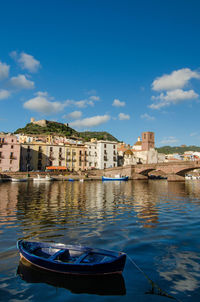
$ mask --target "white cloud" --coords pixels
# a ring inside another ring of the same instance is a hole
[[[90,89],[92,90],[86,91],[87,96],[88,95],[96,95],[97,91],[94,89]]]
[[[119,116],[119,120],[129,120],[130,119],[130,115],[122,113],[119,113],[118,118]]]
[[[35,111],[44,114],[50,114],[62,111],[66,105],[60,102],[55,102],[49,101],[53,99],[49,97],[47,93],[48,92],[38,92],[37,94],[36,92],[36,97],[33,98],[24,103],[23,107],[32,111]]]
[[[11,94],[8,90],[0,89],[0,100],[7,99]]]
[[[3,79],[7,78],[9,75],[10,66],[5,63],[2,63],[0,60],[0,80]]]
[[[74,106],[80,108],[84,108],[88,106],[94,106],[94,101],[92,100],[85,99],[83,100],[78,101],[72,100],[66,100],[65,102],[66,106]]]
[[[194,132],[190,134],[191,137],[199,135],[199,133],[198,132]]]
[[[125,102],[123,102],[118,99],[114,99],[114,102],[113,100],[112,106],[119,107],[124,107],[125,106]]]
[[[177,90],[168,91],[165,93],[161,93],[158,97],[152,96],[152,100],[158,101],[157,102],[150,105],[149,107],[152,109],[160,109],[160,108],[168,106],[172,104],[176,104],[187,100],[190,100],[198,98],[199,95],[192,90],[185,91],[181,89],[175,89]]]
[[[74,111],[68,114],[63,116],[63,118],[65,118],[78,119],[82,116],[82,112],[80,111]]]
[[[33,57],[33,56],[26,53],[22,52],[19,54],[15,51],[14,51],[10,53],[10,56],[14,59],[20,64],[21,68],[27,70],[32,73],[34,73],[38,71],[38,70],[41,66],[40,62]]]
[[[95,101],[99,101],[100,99],[100,97],[95,95],[93,95],[89,97],[90,100]]]
[[[155,117],[152,116],[146,113],[142,114],[140,117],[143,119],[147,119],[145,120],[151,121],[155,120]]]
[[[10,80],[11,85],[19,89],[33,89],[34,87],[34,82],[29,80],[23,75],[19,75],[16,77],[12,77]]]
[[[152,89],[155,91],[169,90],[173,90],[185,87],[192,78],[200,79],[200,75],[199,73],[188,68],[185,68],[177,70],[174,71],[170,74],[165,74],[162,76],[155,79],[152,84]]]
[[[160,143],[160,144],[165,145],[178,143],[179,140],[172,136],[168,137],[163,138],[163,139]]]
[[[87,100],[79,100],[81,101],[76,101],[75,100],[74,105],[80,108],[82,108],[87,107],[85,106],[89,103],[88,102]]]
[[[106,123],[109,119],[110,121],[110,116],[108,115],[105,115],[101,116],[95,116],[88,118],[87,118],[80,120],[75,121],[70,123],[71,128],[72,127],[83,128],[88,128],[100,125],[101,124]]]

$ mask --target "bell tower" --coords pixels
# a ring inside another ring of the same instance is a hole
[[[143,132],[142,135],[142,151],[148,151],[153,148],[154,149],[155,147],[154,132]]]

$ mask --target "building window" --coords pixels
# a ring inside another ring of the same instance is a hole
[[[104,148],[106,148],[106,146],[108,145],[104,144]]]
[[[59,148],[59,152],[62,152],[62,148]]]
[[[106,167],[106,163],[104,163],[104,170]]]
[[[42,147],[40,145],[39,147],[39,152],[43,151],[42,150]]]
[[[50,147],[50,152],[54,151],[53,150],[53,147]]]
[[[59,166],[63,165],[62,164],[60,160],[59,162]]]
[[[30,146],[28,146],[27,151],[28,152],[30,152]]]
[[[113,145],[113,149],[117,148],[115,147],[117,146]]]
[[[11,145],[11,149],[15,148],[13,147],[15,146]]]
[[[12,160],[10,160],[10,164],[12,164]]]

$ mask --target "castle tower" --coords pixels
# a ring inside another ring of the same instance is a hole
[[[35,118],[33,117],[31,117],[30,122],[33,123],[35,122]]]
[[[154,149],[155,147],[154,132],[143,132],[142,135],[142,151],[148,151],[153,148]]]

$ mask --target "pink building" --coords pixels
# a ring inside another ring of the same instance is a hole
[[[20,163],[20,145],[18,141],[17,142],[17,137],[13,135],[10,135],[0,134],[0,170],[1,172],[10,171],[14,172],[19,171]]]

